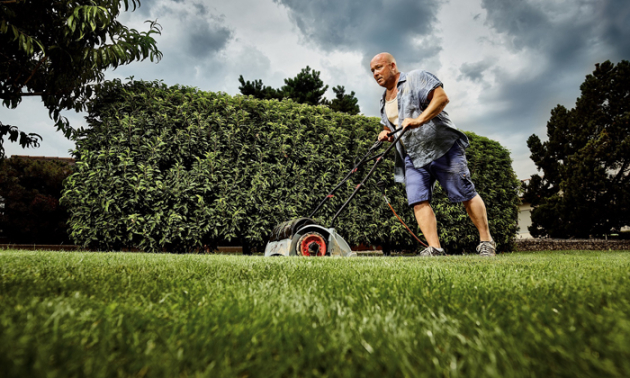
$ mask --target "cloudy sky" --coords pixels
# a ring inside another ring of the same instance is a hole
[[[545,140],[546,125],[551,109],[558,104],[573,107],[585,76],[593,71],[595,63],[610,60],[615,63],[630,58],[630,0],[261,0],[143,0],[140,9],[122,15],[121,22],[139,30],[148,30],[143,21],[157,19],[164,29],[162,35],[157,37],[159,49],[165,54],[161,63],[138,62],[107,73],[107,79],[133,77],[147,80],[162,79],[165,83],[195,86],[203,90],[238,94],[238,76],[242,74],[247,80],[262,79],[265,85],[281,87],[284,78],[293,77],[307,65],[321,72],[321,77],[328,86],[343,85],[348,91],[355,91],[363,115],[378,116],[378,102],[382,89],[374,82],[369,71],[369,61],[377,52],[388,51],[395,56],[402,71],[424,69],[440,77],[451,101],[446,109],[458,128],[497,140],[511,151],[517,176],[523,180],[537,171],[530,159],[526,141],[533,132]],[[15,111],[0,107],[0,121],[16,125],[23,131],[38,133],[44,137],[41,148],[24,150],[15,144],[5,144],[7,155],[18,154],[57,156],[68,156],[73,144],[55,131],[45,109],[36,98],[27,98]],[[66,112],[73,126],[85,125],[82,114]],[[335,95],[329,90],[326,97],[331,98]]]

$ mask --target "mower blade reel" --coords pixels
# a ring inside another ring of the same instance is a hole
[[[318,223],[309,218],[299,218],[283,222],[275,227],[272,232],[268,243],[265,250],[265,256],[289,256],[296,255],[295,244],[297,244],[297,240],[295,237],[299,228],[309,225],[318,225]]]

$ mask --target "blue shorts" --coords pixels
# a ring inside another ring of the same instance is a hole
[[[433,189],[436,179],[446,192],[450,202],[460,202],[467,201],[473,198],[477,195],[474,185],[471,180],[464,149],[457,141],[446,154],[438,159],[420,168],[414,167],[410,157],[405,156],[405,182],[409,206],[412,206],[420,202],[432,200]]]

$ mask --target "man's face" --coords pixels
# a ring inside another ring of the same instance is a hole
[[[371,62],[371,69],[374,78],[379,85],[385,88],[389,82],[393,79],[395,79],[395,74],[393,70],[394,63],[389,62],[385,59],[380,57],[375,57]]]

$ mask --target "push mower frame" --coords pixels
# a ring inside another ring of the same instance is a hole
[[[390,137],[397,133],[402,131],[384,152],[370,156],[382,146],[382,141],[376,141],[368,151],[354,166],[338,185],[333,188],[311,213],[308,218],[300,218],[284,222],[276,226],[273,231],[265,250],[265,256],[339,256],[348,257],[356,255],[345,240],[336,232],[333,226],[335,221],[343,210],[365,184],[378,165],[406,132],[409,128],[401,128],[387,135]],[[330,222],[330,227],[325,227],[312,219],[322,207],[347,180],[356,173],[361,166],[375,159],[375,161],[370,170],[339,209]]]

